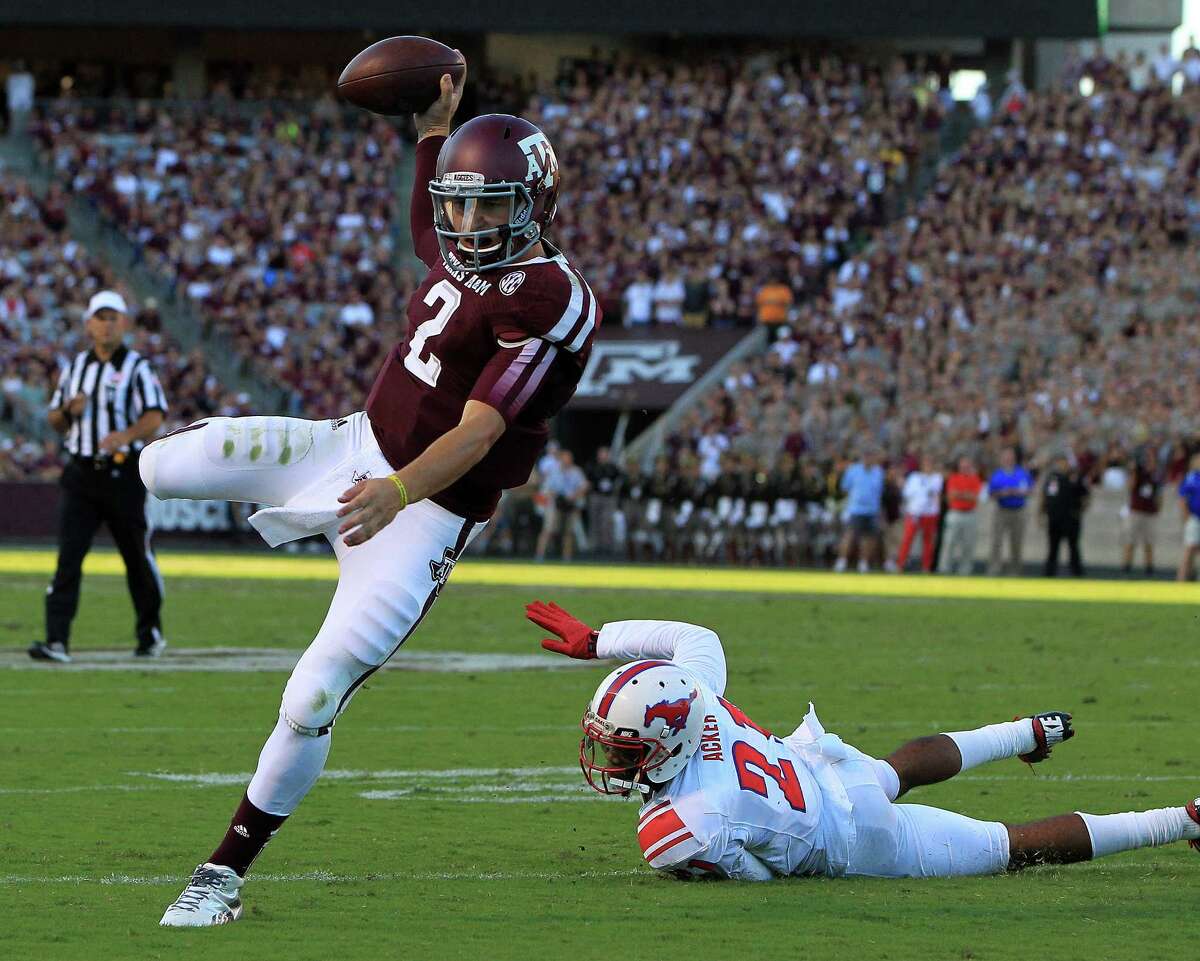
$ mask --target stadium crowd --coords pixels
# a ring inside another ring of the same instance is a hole
[[[834,472],[847,458],[846,438],[859,438],[909,473],[923,452],[944,465],[965,454],[988,469],[999,465],[1001,449],[1010,445],[1037,472],[1061,454],[1091,478],[1151,447],[1167,451],[1200,438],[1200,381],[1163,374],[1200,362],[1200,329],[1195,324],[1199,256],[1194,242],[1200,229],[1200,126],[1194,122],[1200,89],[1189,85],[1178,98],[1160,83],[1135,91],[1112,69],[1090,97],[1068,92],[1010,94],[991,124],[975,131],[958,157],[942,168],[933,189],[909,215],[873,235],[869,246],[828,270],[818,294],[794,305],[766,354],[733,369],[723,385],[684,419],[665,450],[671,473],[687,473],[693,461],[712,463],[715,450],[739,459],[722,474],[768,476],[793,457]]]
[[[56,479],[61,461],[57,438],[38,439],[29,425],[44,421],[45,408],[61,367],[86,343],[82,318],[88,298],[98,290],[121,286],[110,270],[87,253],[67,232],[67,199],[62,187],[53,186],[39,199],[26,181],[10,173],[0,172],[0,343],[0,427],[6,428],[0,435],[0,479]],[[135,312],[131,345],[151,358],[160,375],[171,406],[167,425],[174,426],[213,412],[243,413],[245,400],[229,393],[212,375],[200,350],[185,355],[162,331],[156,304],[148,300]]]
[[[171,284],[175,295],[197,308],[204,323],[226,333],[240,356],[253,360],[260,375],[292,389],[294,411],[318,418],[343,413],[348,398],[364,397],[382,355],[403,330],[404,307],[415,284],[412,272],[397,269],[393,255],[394,189],[390,181],[402,145],[398,133],[385,122],[362,115],[349,118],[330,97],[303,109],[242,110],[237,103],[152,106],[146,102],[91,108],[60,101],[39,112],[32,128],[46,163],[73,192],[91,196],[105,217],[133,241],[148,267]]]
[[[1200,93],[1184,58],[1172,70],[1095,56],[1070,63],[1062,88],[1033,94],[1014,79],[993,103],[984,91],[971,108],[980,124],[957,155],[940,167],[932,189],[899,220],[895,202],[935,144],[949,104],[941,65],[871,67],[830,56],[809,60],[716,60],[704,65],[582,64],[561,82],[534,94],[525,113],[548,130],[572,179],[571,202],[561,209],[555,236],[580,263],[613,321],[636,324],[771,325],[772,341],[764,355],[732,367],[722,386],[684,416],[650,471],[624,466],[616,493],[573,480],[527,500],[547,516],[512,528],[543,531],[530,548],[543,553],[557,533],[591,544],[639,556],[789,563],[849,558],[857,540],[847,468],[853,460],[878,460],[885,477],[877,512],[883,520],[915,518],[898,545],[876,546],[874,561],[896,562],[930,527],[909,509],[904,491],[910,475],[960,474],[960,457],[988,476],[1003,466],[1005,448],[1041,482],[1060,467],[1092,483],[1149,456],[1177,474],[1200,431],[1200,384],[1163,373],[1200,359],[1195,316],[1200,216]],[[326,97],[309,110],[139,106],[93,110],[64,102],[36,114],[33,130],[45,159],[72,191],[86,192],[138,246],[145,261],[275,380],[289,385],[307,416],[332,416],[365,392],[384,345],[400,333],[414,277],[394,266],[392,187],[386,178],[404,146],[392,126],[345,115]],[[480,94],[492,107],[521,94],[519,86],[495,83]],[[598,523],[597,498],[619,506],[615,530]],[[502,522],[491,536],[500,550],[511,540]]]
[[[941,127],[944,104],[924,87],[925,67],[910,72],[899,59],[888,69],[827,55],[816,59],[716,59],[697,66],[632,63],[582,65],[557,86],[534,95],[524,113],[547,131],[571,180],[570,202],[559,209],[554,235],[580,264],[611,321],[633,326],[652,323],[729,326],[752,324],[766,305],[756,296],[770,283],[776,302],[797,302],[817,291],[824,268],[843,259],[862,230],[883,223],[891,200],[908,184],[920,154],[934,148],[927,135]]]

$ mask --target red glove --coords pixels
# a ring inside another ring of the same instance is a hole
[[[535,601],[526,606],[526,616],[534,624],[557,635],[557,638],[544,638],[541,643],[544,649],[578,659],[595,659],[598,632],[574,617],[554,603]]]

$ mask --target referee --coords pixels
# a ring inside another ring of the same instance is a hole
[[[145,358],[122,343],[127,326],[127,305],[117,292],[105,290],[92,296],[84,317],[92,348],[78,354],[61,375],[50,405],[48,421],[64,438],[70,458],[62,471],[57,570],[46,595],[46,639],[31,646],[28,653],[35,659],[69,663],[69,633],[78,605],[82,564],[100,524],[106,523],[125,563],[127,583],[136,609],[137,656],[152,657],[161,654],[166,645],[161,633],[162,585],[150,543],[146,512],[146,492],[138,471],[138,456],[144,441],[156,434],[163,422],[167,403],[158,379]]]

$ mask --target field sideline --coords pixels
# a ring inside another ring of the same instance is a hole
[[[1180,584],[1174,582],[930,576],[921,575],[847,574],[805,570],[697,568],[690,567],[502,562],[468,559],[454,569],[454,584],[499,587],[681,591],[881,597],[1156,604],[1200,604],[1200,583]],[[299,557],[249,552],[162,552],[158,556],[163,576],[208,579],[336,581],[338,564],[330,557]],[[0,551],[0,575],[52,575],[56,553],[41,549],[10,549]],[[85,575],[124,575],[124,569],[118,554],[112,550],[92,550],[84,565]]]

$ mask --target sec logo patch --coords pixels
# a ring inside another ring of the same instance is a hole
[[[517,270],[509,273],[502,278],[499,284],[499,288],[502,294],[507,295],[512,295],[521,285],[525,279],[525,272]]]

